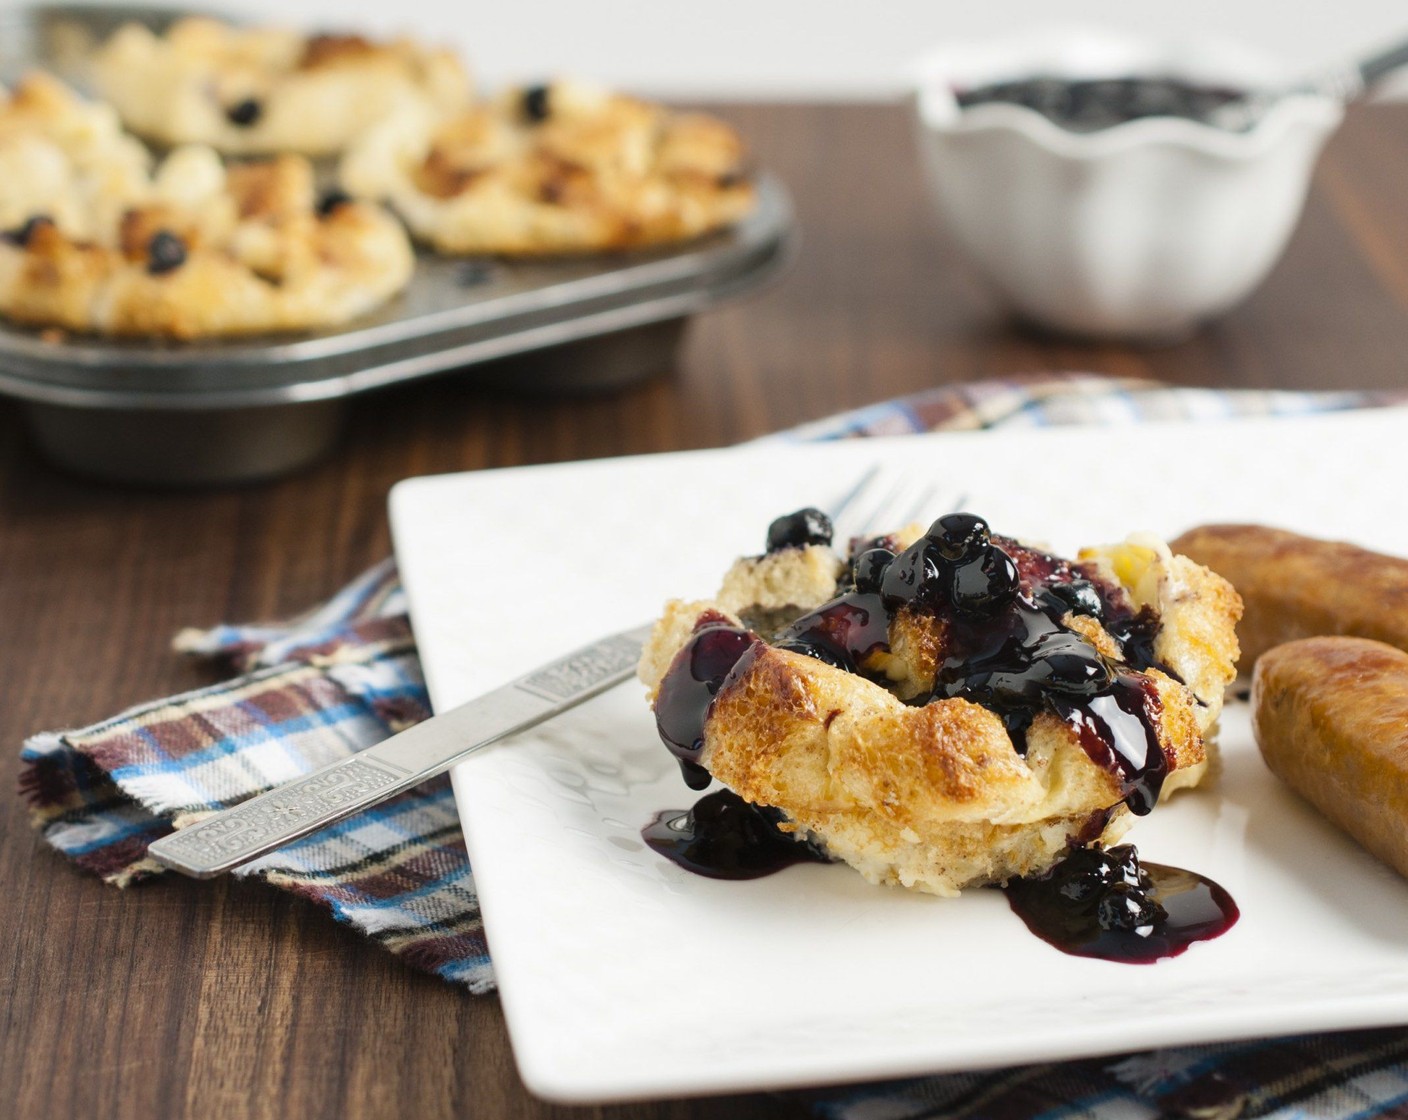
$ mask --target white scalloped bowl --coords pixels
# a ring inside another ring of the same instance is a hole
[[[1254,289],[1278,259],[1299,217],[1317,155],[1342,118],[1342,106],[1328,98],[1301,94],[1280,100],[1252,129],[1240,133],[1178,118],[1144,118],[1090,133],[1068,132],[1030,108],[998,103],[960,108],[953,91],[1025,77],[1176,77],[1196,84],[1273,87],[1289,75],[1261,54],[1222,42],[1172,44],[1089,31],[1051,33],[993,42],[948,45],[922,59],[915,106],[927,175],[936,204],[967,255],[1019,314],[1045,326],[1085,335],[1154,339],[1176,337],[1234,306]]]

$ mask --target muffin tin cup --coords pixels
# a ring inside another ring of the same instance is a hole
[[[22,401],[37,447],[56,464],[87,475],[147,484],[199,486],[266,479],[315,461],[335,443],[350,397],[456,370],[487,385],[544,393],[606,392],[673,369],[687,318],[727,298],[755,289],[778,272],[796,243],[790,201],[777,180],[762,175],[756,211],[728,230],[667,250],[536,261],[443,257],[421,251],[408,289],[381,309],[335,330],[227,341],[132,342],[24,329],[0,322],[0,393]],[[127,19],[159,28],[181,13],[143,8],[51,6],[0,10],[0,80],[10,80],[28,67],[46,67],[81,88],[82,55]]]

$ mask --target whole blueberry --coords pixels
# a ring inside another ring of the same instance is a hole
[[[524,116],[533,123],[540,123],[547,120],[551,113],[550,100],[550,87],[546,85],[535,85],[525,89],[522,94],[522,108]]]
[[[1093,583],[1087,580],[1076,579],[1069,582],[1057,582],[1047,586],[1046,591],[1057,599],[1068,610],[1080,615],[1087,615],[1098,618],[1103,614],[1104,605],[1098,591]]]
[[[871,593],[880,591],[885,571],[896,555],[888,549],[880,548],[872,548],[860,553],[855,559],[852,566],[852,576],[854,585],[857,591]]]
[[[881,578],[880,593],[885,604],[893,608],[912,602],[921,597],[936,597],[940,579],[940,570],[936,551],[926,538],[922,538],[889,562]]]
[[[958,561],[970,556],[990,543],[990,530],[985,520],[975,515],[964,513],[953,513],[940,518],[932,524],[925,536],[935,545],[942,558],[951,561]]]
[[[1110,886],[1097,905],[1096,916],[1099,927],[1105,930],[1135,931],[1152,926],[1168,915],[1162,906],[1136,887],[1124,882],[1117,882]]]
[[[187,258],[186,246],[179,236],[167,230],[160,230],[152,236],[148,244],[147,254],[148,258],[147,271],[153,275],[161,275],[176,270],[184,264]]]
[[[1020,584],[1017,568],[1010,556],[1000,548],[988,545],[965,560],[952,566],[950,577],[950,599],[958,613],[973,617],[988,617],[1007,605],[1016,597]]]
[[[809,545],[830,545],[834,530],[830,519],[823,511],[808,507],[776,519],[770,524],[767,534],[767,551],[771,553],[788,548],[799,548]]]
[[[1093,900],[1117,878],[1116,866],[1105,851],[1094,848],[1078,850],[1057,867],[1054,877],[1058,880],[1058,893],[1073,901],[1081,902]]]
[[[249,127],[258,122],[263,112],[262,104],[255,98],[246,98],[226,108],[225,115],[230,122],[239,127]]]
[[[1126,844],[1110,848],[1107,853],[1115,870],[1124,881],[1132,886],[1141,886],[1147,884],[1150,879],[1141,866],[1137,849],[1134,845]]]

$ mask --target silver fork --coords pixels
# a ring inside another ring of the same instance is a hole
[[[157,861],[186,875],[209,879],[389,798],[443,772],[492,743],[528,729],[586,701],[632,676],[653,624],[646,624],[602,638],[473,700],[435,716],[369,748],[197,822],[153,843],[148,850]],[[832,517],[854,525],[853,537],[873,530],[898,528],[917,517],[925,504],[933,501],[932,490],[915,495],[906,486],[887,483],[877,465],[868,470],[832,509]],[[897,513],[907,494],[906,514]]]
[[[878,463],[871,465],[833,507],[831,515],[836,531],[834,540],[843,552],[847,542],[878,532],[899,530],[914,522],[927,524],[939,502],[940,489],[937,485],[907,476],[889,477]],[[951,512],[960,507],[965,499],[960,499],[958,505],[951,505],[944,512]]]

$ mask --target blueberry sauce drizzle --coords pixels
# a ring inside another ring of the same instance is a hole
[[[720,879],[752,879],[770,875],[800,862],[826,863],[833,862],[822,850],[779,829],[780,812],[748,803],[731,790],[723,789],[700,798],[690,810],[669,810],[659,813],[641,835],[651,849],[687,870],[703,876]]]
[[[1055,714],[1070,726],[1091,759],[1120,778],[1123,794],[1132,811],[1140,815],[1151,811],[1170,765],[1156,734],[1162,706],[1151,679],[1141,673],[1152,665],[1159,618],[1150,610],[1135,611],[1126,594],[1092,570],[992,534],[984,520],[968,513],[941,517],[921,538],[882,567],[864,552],[852,562],[851,581],[858,587],[876,585],[889,622],[901,609],[933,617],[943,628],[946,653],[926,702],[961,697],[986,707],[1002,718],[1018,752],[1026,752],[1026,732],[1040,712]],[[1122,647],[1126,666],[1116,666],[1083,636],[1064,627],[1070,614],[1088,616],[1108,627]],[[813,618],[834,609],[830,603],[793,624],[792,631],[811,632]],[[864,672],[863,658],[852,671]]]
[[[887,651],[890,616],[879,595],[871,592],[853,591],[841,595],[824,606],[791,624],[783,630],[774,644],[778,648],[805,654],[852,673],[861,673],[861,668],[873,653]]]
[[[1090,759],[1121,779],[1123,796],[1133,812],[1142,816],[1152,810],[1170,765],[1156,733],[1162,705],[1152,680],[1143,674],[1120,671],[1080,635],[1064,629],[1059,621],[1069,611],[1064,598],[1039,591],[1033,595],[1019,594],[1000,617],[977,624],[959,614],[949,622],[948,638],[952,652],[940,666],[930,699],[963,698],[980,704],[1001,717],[1019,753],[1025,753],[1027,732],[1039,712],[1050,712],[1069,724]]]
[[[660,684],[655,703],[657,727],[662,740],[679,762],[684,780],[691,789],[705,789],[712,778],[698,762],[703,745],[704,725],[715,698],[729,678],[751,661],[751,654],[763,645],[762,640],[749,631],[730,625],[725,617],[715,612],[707,612],[697,621],[694,634],[675,657]]]
[[[1156,863],[1142,863],[1133,845],[1124,845],[1105,850],[1099,847],[1078,848],[1044,875],[1010,881],[1003,889],[1011,908],[1035,935],[1065,953],[1126,963],[1146,964],[1183,953],[1193,942],[1215,938],[1231,927],[1240,917],[1236,903],[1221,885],[1194,873]]]

